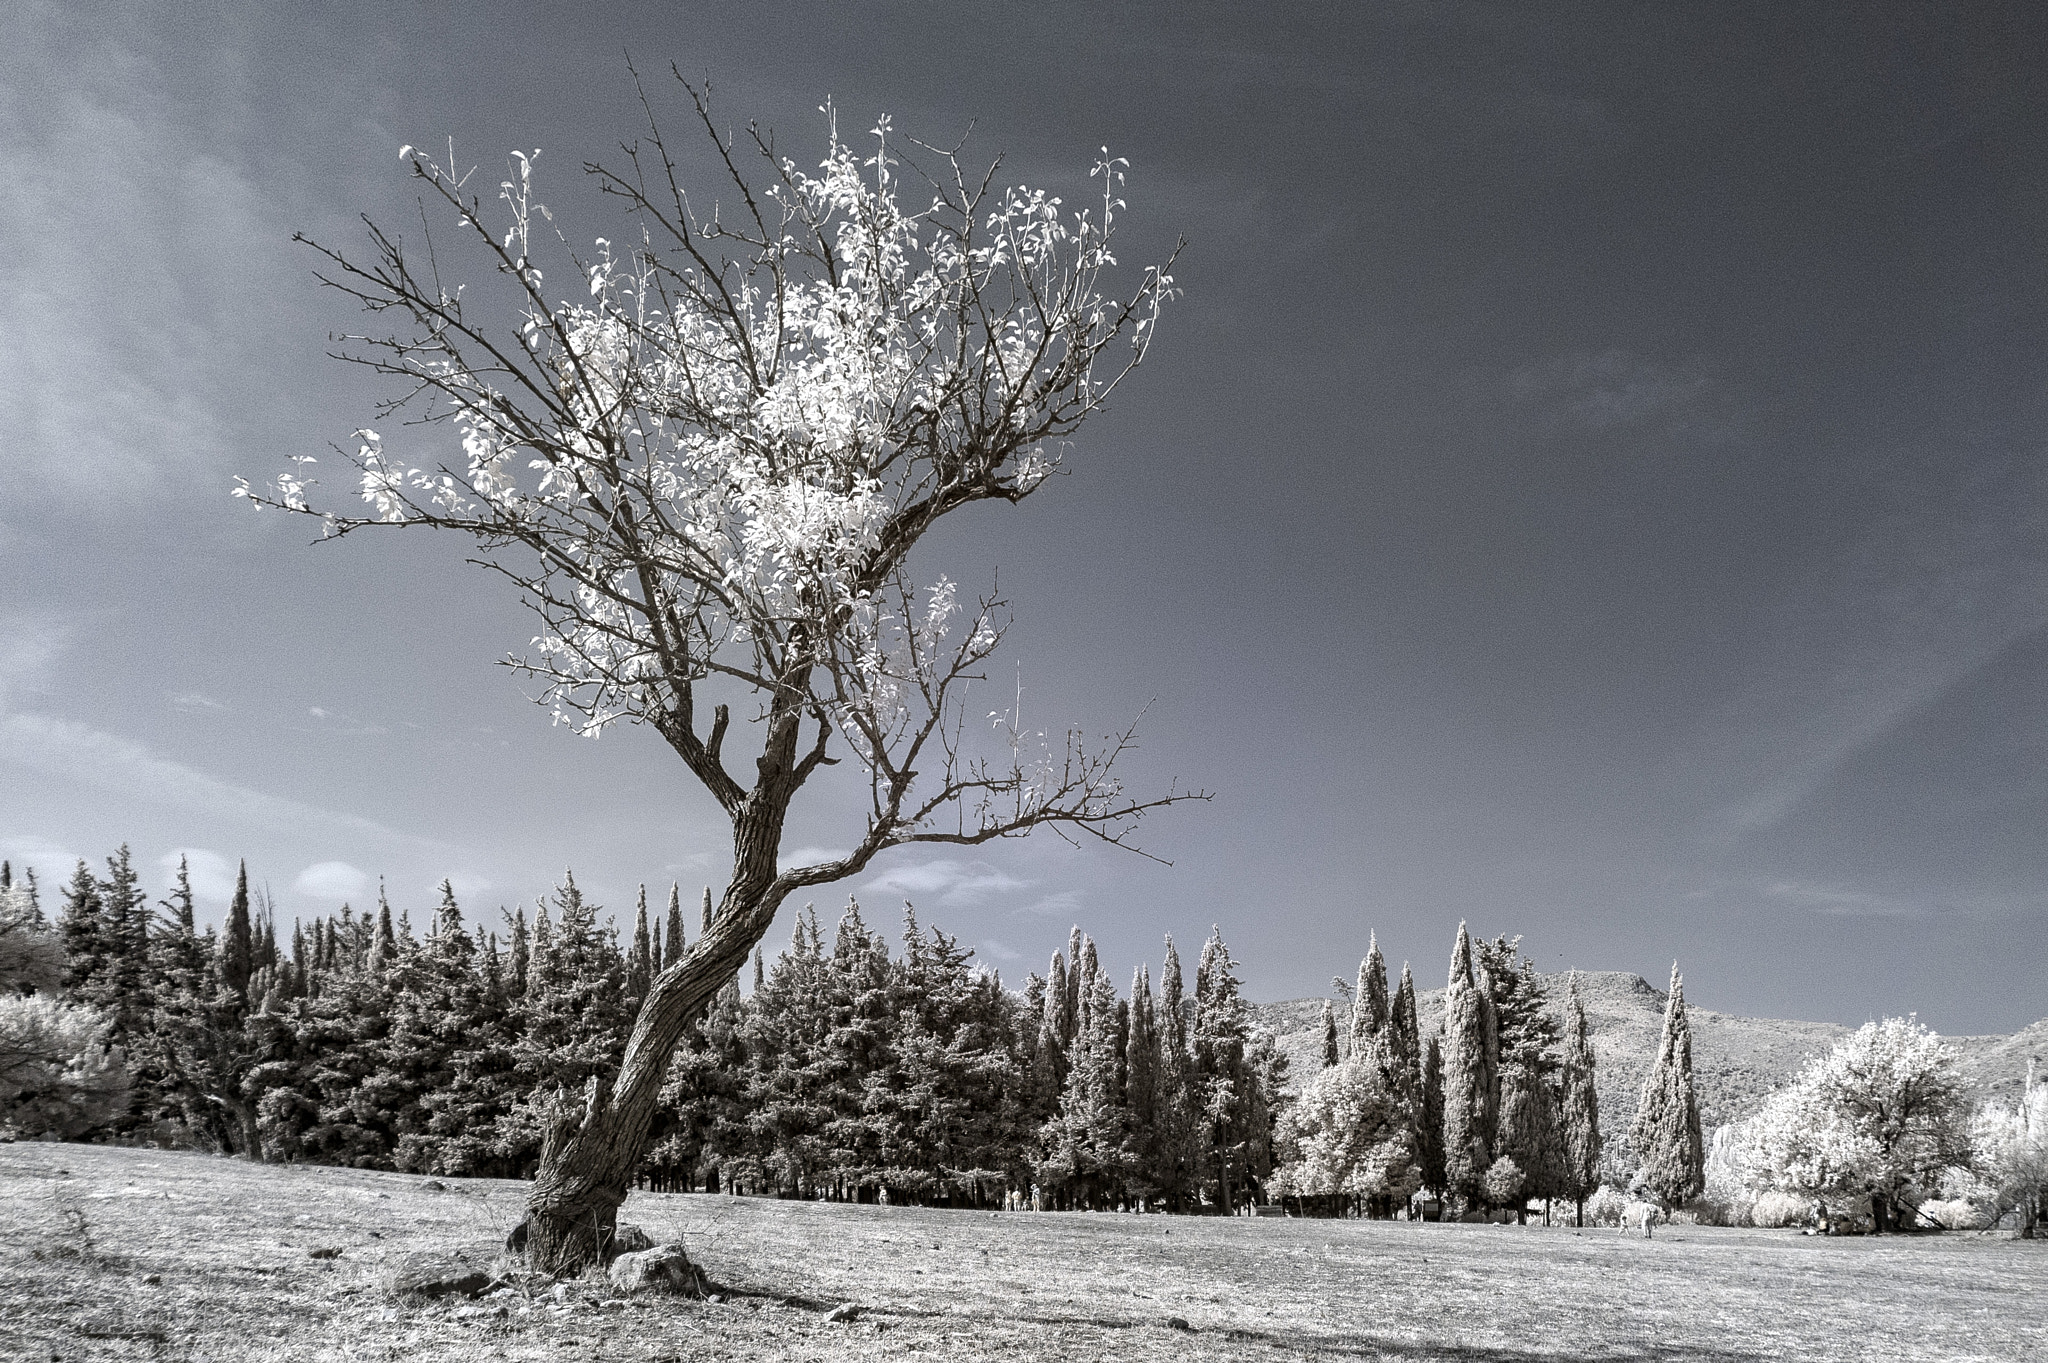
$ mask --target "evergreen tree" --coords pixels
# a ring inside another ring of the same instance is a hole
[[[64,892],[58,925],[65,961],[63,988],[74,1001],[102,1008],[113,1000],[111,983],[117,951],[116,943],[110,942],[100,885],[82,858]]]
[[[643,883],[639,888],[634,931],[631,950],[628,960],[626,990],[635,1007],[645,996],[656,969],[649,927],[645,887]]]
[[[1192,1061],[1189,1079],[1190,1097],[1201,1119],[1199,1161],[1206,1192],[1213,1193],[1213,1204],[1225,1215],[1236,1209],[1247,1170],[1247,1142],[1254,1138],[1254,1099],[1246,1057],[1249,1027],[1232,960],[1218,929],[1213,928],[1198,965],[1190,1043]]]
[[[151,1009],[150,912],[146,896],[132,867],[129,849],[125,843],[107,862],[108,874],[99,886],[106,955],[106,976],[101,982],[102,1004],[114,1021],[109,1034],[115,1046],[132,1049],[148,1028]]]
[[[1601,1151],[1594,1053],[1589,1040],[1586,1017],[1574,975],[1568,980],[1564,1042],[1560,1073],[1560,1125],[1563,1162],[1560,1195],[1574,1200],[1576,1225],[1583,1226],[1584,1201],[1598,1187]]]
[[[1471,941],[1462,922],[1455,943],[1445,1002],[1443,1030],[1443,1144],[1446,1184],[1454,1199],[1465,1204],[1485,1201],[1484,1178],[1493,1161],[1497,1094],[1497,1041],[1487,988],[1474,972]]]
[[[1683,997],[1682,980],[1674,963],[1658,1054],[1645,1084],[1630,1134],[1631,1145],[1640,1164],[1634,1180],[1634,1190],[1668,1208],[1675,1208],[1698,1196],[1704,1186],[1704,1149],[1693,1078],[1689,1025]]]
[[[1175,944],[1169,934],[1160,979],[1157,1013],[1159,1054],[1156,1096],[1157,1130],[1153,1179],[1172,1211],[1185,1210],[1194,1195],[1194,1167],[1197,1115],[1190,1077],[1190,1053],[1181,965]]]
[[[1513,1160],[1513,1176],[1505,1169],[1492,1178],[1491,1201],[1516,1208],[1519,1220],[1528,1199],[1564,1196],[1564,1157],[1553,1080],[1558,1067],[1558,1025],[1550,1010],[1533,962],[1519,952],[1519,938],[1502,937],[1474,944],[1494,1012],[1497,1046],[1499,1099],[1494,1148],[1495,1160]]]
[[[1390,1006],[1386,1048],[1397,1091],[1415,1119],[1420,1120],[1423,1056],[1416,1006],[1416,994],[1410,966],[1404,961],[1400,983]]]
[[[1156,1182],[1159,1105],[1160,1042],[1148,968],[1141,964],[1134,976],[1131,988],[1125,1055],[1125,1088],[1128,1123],[1126,1180],[1134,1198],[1145,1203],[1160,1192]]]
[[[680,960],[687,944],[678,883],[672,883],[667,907],[664,948],[664,968]]]
[[[530,935],[522,905],[517,908],[509,927],[510,939],[509,958],[511,974],[509,984],[512,995],[523,997],[526,992],[530,965]]]
[[[701,905],[701,934],[709,934],[713,928],[714,909],[711,894],[710,887],[706,886],[703,891]]]
[[[1322,1068],[1329,1068],[1339,1063],[1340,1059],[1337,1022],[1334,1007],[1330,1001],[1324,1000],[1322,1011],[1323,1052],[1322,1057]]]
[[[1444,1065],[1439,1037],[1433,1034],[1426,1043],[1421,1074],[1421,1097],[1417,1128],[1423,1186],[1442,1196],[1447,1195],[1449,1186],[1444,1143],[1445,1121]]]
[[[250,982],[255,966],[251,910],[246,861],[238,863],[237,883],[229,908],[220,946],[219,971],[223,1000],[238,999],[242,1008],[248,1007]]]
[[[1375,932],[1369,939],[1369,952],[1360,964],[1353,1000],[1350,1035],[1352,1055],[1363,1055],[1383,1032],[1388,1022],[1388,995],[1384,959],[1378,947]]]

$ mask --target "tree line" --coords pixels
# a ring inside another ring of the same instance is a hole
[[[1622,1150],[1605,1150],[1600,1126],[1594,1055],[1577,986],[1568,982],[1561,1026],[1519,938],[1474,939],[1461,923],[1454,943],[1441,1025],[1426,1036],[1418,1023],[1416,985],[1406,964],[1391,995],[1385,961],[1374,940],[1352,987],[1333,982],[1350,997],[1347,1037],[1341,1035],[1336,1007],[1323,1005],[1322,1068],[1283,1115],[1276,1137],[1281,1156],[1274,1192],[1310,1207],[1391,1217],[1420,1192],[1437,1204],[1431,1214],[1479,1218],[1506,1212],[1523,1219],[1532,1200],[1572,1202],[1581,1221],[1586,1200],[1611,1176],[1627,1183],[1635,1194],[1666,1206],[1680,1205],[1700,1191],[1702,1143],[1682,987],[1675,968],[1659,1053]]]
[[[612,1079],[649,984],[686,948],[680,891],[651,916],[643,889],[627,943],[568,875],[529,919],[522,906],[496,932],[472,933],[449,883],[423,932],[381,893],[374,912],[341,911],[284,929],[242,867],[222,925],[199,927],[185,865],[162,902],[150,906],[124,846],[98,875],[81,862],[48,921],[32,881],[0,868],[0,982],[23,1017],[34,1007],[64,1015],[70,1030],[27,1039],[42,1061],[0,1072],[7,1121],[24,1133],[195,1146],[266,1160],[312,1162],[460,1176],[531,1177],[540,1163],[549,1111],[557,1098]],[[1143,967],[1122,997],[1081,931],[1017,992],[907,907],[897,953],[851,903],[829,935],[811,909],[799,915],[791,943],[771,964],[756,951],[751,992],[733,978],[690,1025],[670,1065],[637,1179],[651,1186],[948,1205],[1222,1210],[1262,1197],[1286,1065],[1270,1035],[1255,1027],[1220,932],[1204,943],[1190,992],[1170,938],[1156,991]],[[707,890],[696,927],[712,915]]]

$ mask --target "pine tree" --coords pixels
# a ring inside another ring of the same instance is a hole
[[[65,961],[63,988],[77,1002],[104,1008],[112,1001],[111,978],[116,957],[114,944],[110,942],[100,884],[93,876],[86,862],[81,859],[65,892],[58,923]]]
[[[1474,973],[1471,942],[1464,923],[1460,925],[1450,969],[1443,1027],[1443,1143],[1446,1184],[1454,1199],[1468,1204],[1484,1200],[1483,1180],[1494,1159],[1498,1052],[1488,991]]]
[[[148,1028],[151,1006],[150,913],[146,896],[132,867],[129,849],[125,843],[107,862],[108,874],[100,885],[107,973],[102,985],[104,1004],[114,1021],[108,1036],[112,1045],[132,1049]]]
[[[1322,1068],[1326,1069],[1335,1066],[1340,1060],[1337,1022],[1334,1007],[1330,1000],[1324,1000],[1322,1010],[1323,1052],[1322,1057]]]
[[[1575,1224],[1583,1227],[1584,1201],[1598,1187],[1601,1150],[1594,1053],[1590,1044],[1585,1013],[1574,975],[1568,980],[1565,1033],[1560,1071],[1559,1124],[1564,1155],[1560,1193],[1575,1203]]]
[[[1676,1208],[1698,1196],[1704,1186],[1704,1148],[1693,1078],[1689,1024],[1683,997],[1682,980],[1675,961],[1657,1058],[1646,1081],[1630,1135],[1632,1149],[1640,1162],[1633,1184],[1637,1191],[1667,1208]]]
[[[383,882],[380,877],[379,892],[379,906],[371,965],[374,970],[387,969],[395,962],[399,954],[400,942],[395,930],[390,906]]]
[[[530,963],[530,935],[522,905],[517,908],[510,924],[510,992],[517,996],[524,996],[527,988]]]

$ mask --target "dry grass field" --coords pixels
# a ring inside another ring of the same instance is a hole
[[[1645,1360],[2048,1359],[2048,1245],[1970,1234],[1904,1239],[1819,1240],[1790,1233],[1663,1227],[1652,1243],[1607,1231],[1296,1220],[964,1213],[636,1193],[625,1214],[659,1240],[681,1237],[721,1288],[723,1301],[616,1299],[599,1281],[484,1300],[405,1304],[385,1295],[384,1274],[407,1252],[472,1247],[483,1256],[517,1218],[524,1186],[303,1167],[260,1167],[194,1154],[39,1144],[0,1145],[0,1357],[31,1360],[687,1360],[768,1359],[1210,1360],[1330,1358],[1515,1363],[1543,1359]],[[826,1319],[847,1301],[864,1309],[850,1324]]]

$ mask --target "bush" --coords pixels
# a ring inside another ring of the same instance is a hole
[[[1760,1193],[1750,1207],[1750,1221],[1754,1226],[1768,1228],[1780,1228],[1803,1223],[1810,1214],[1812,1203],[1811,1199],[1792,1193],[1774,1190]]]
[[[1608,1184],[1603,1184],[1585,1202],[1585,1217],[1588,1225],[1606,1227],[1618,1227],[1621,1223],[1622,1212],[1632,1199],[1628,1195]]]
[[[94,1008],[58,1002],[48,995],[0,996],[0,1126],[20,1137],[53,1136],[62,1139],[74,1139],[104,1124],[126,1107],[130,1079],[120,1054],[105,1045],[111,1021]]]
[[[1930,1199],[1921,1203],[1918,1209],[1923,1218],[1949,1230],[1967,1230],[1984,1228],[1988,1222],[1985,1207],[1966,1199]]]

